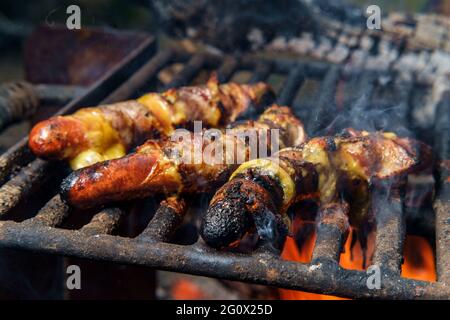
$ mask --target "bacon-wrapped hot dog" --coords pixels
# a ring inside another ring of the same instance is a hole
[[[259,109],[270,104],[273,100],[274,94],[270,86],[264,83],[260,83],[249,85],[242,85],[234,83],[219,84],[213,76],[206,85],[171,89],[163,93],[150,93],[143,96],[138,99],[90,108],[83,108],[71,115],[54,117],[39,123],[31,130],[29,137],[29,147],[38,157],[59,160],[68,159],[73,169],[84,167],[100,161],[121,157],[132,148],[151,138],[157,138],[170,135],[175,128],[188,126],[195,120],[202,121],[203,125],[209,127],[223,126],[233,121],[239,116],[247,112],[252,108]]]
[[[306,140],[306,135],[302,124],[291,112],[287,107],[272,106],[263,113],[257,121],[248,121],[237,123],[227,130],[204,131],[199,133],[194,133],[184,130],[182,139],[150,140],[138,148],[136,152],[122,158],[99,163],[89,167],[75,171],[63,181],[61,190],[63,198],[70,204],[77,207],[93,207],[112,201],[126,200],[143,197],[156,193],[169,193],[183,192],[187,193],[211,191],[226,180],[230,173],[241,163],[255,156],[254,151],[255,146],[260,151],[266,147],[269,151],[274,142],[279,144],[282,148],[300,143]],[[214,139],[208,135],[213,132],[217,134]]]
[[[343,190],[353,196],[353,222],[357,224],[368,215],[368,185],[386,182],[392,184],[397,183],[406,173],[423,168],[429,158],[430,151],[425,145],[410,139],[397,137],[395,134],[378,132],[374,133],[351,131],[351,134],[341,135],[334,137],[316,137],[298,147],[284,149],[272,158],[253,160],[243,164],[231,175],[230,181],[220,188],[212,199],[206,214],[203,219],[200,233],[202,237],[210,246],[220,248],[238,243],[245,233],[255,228],[259,231],[265,227],[257,224],[268,214],[283,216],[291,203],[307,198],[316,198],[323,208],[340,202],[340,195]],[[363,198],[362,203],[355,201],[359,198]]]

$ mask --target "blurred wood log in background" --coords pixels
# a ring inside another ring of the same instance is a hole
[[[295,35],[304,30],[312,32],[318,31],[319,25],[315,20],[310,7],[304,1],[294,0],[236,0],[232,1],[222,0],[211,1],[203,0],[157,0],[150,1],[152,9],[169,34],[179,37],[187,37],[197,39],[226,51],[245,50],[249,48],[252,43],[265,42],[278,35]]]

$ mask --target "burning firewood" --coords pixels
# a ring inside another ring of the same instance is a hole
[[[92,207],[112,201],[126,200],[144,197],[157,193],[175,193],[179,192],[188,193],[212,191],[227,179],[230,173],[241,163],[247,160],[255,152],[255,145],[258,152],[262,150],[271,150],[274,143],[282,148],[305,142],[306,136],[302,123],[294,116],[289,108],[275,105],[266,110],[257,121],[238,122],[230,128],[222,131],[215,129],[216,136],[210,136],[211,131],[203,131],[199,133],[195,133],[184,130],[184,135],[181,140],[174,141],[174,139],[150,140],[138,148],[136,152],[121,158],[95,164],[89,167],[75,171],[62,182],[62,194],[68,203],[77,207]],[[278,137],[274,134],[279,133]]]
[[[275,96],[272,90],[266,83],[260,83],[249,85],[230,83],[219,85],[216,78],[212,77],[206,85],[200,86],[171,89],[163,93],[149,93],[137,99],[93,108],[84,108],[71,115],[54,117],[39,123],[33,128],[29,136],[29,145],[31,149],[38,157],[55,160],[69,160],[72,168],[77,169],[90,165],[97,162],[121,157],[132,148],[150,138],[156,138],[169,135],[178,127],[188,127],[194,120],[202,121],[204,125],[212,127],[228,124],[252,108],[259,109],[270,104]]]
[[[407,173],[421,170],[431,163],[429,148],[421,143],[411,139],[398,137],[392,133],[376,132],[372,133],[349,130],[343,134],[332,137],[319,137],[313,138],[301,146],[282,150],[272,158],[255,160],[242,164],[231,176],[230,181],[217,191],[202,222],[200,234],[208,245],[219,248],[237,244],[246,233],[256,228],[260,237],[267,237],[267,223],[275,219],[266,217],[279,216],[278,221],[287,221],[286,210],[291,204],[306,199],[315,199],[325,209],[332,204],[345,203],[341,201],[341,197],[350,203],[350,222],[354,225],[359,226],[370,217],[370,190],[381,186],[395,188],[400,185]],[[285,241],[273,237],[273,241]]]

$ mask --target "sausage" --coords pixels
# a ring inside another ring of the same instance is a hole
[[[237,124],[229,131],[223,131],[219,138],[214,140],[204,139],[206,132],[202,133],[201,139],[196,140],[195,134],[186,130],[187,138],[179,141],[170,139],[150,140],[138,148],[136,152],[121,158],[95,164],[89,167],[75,171],[64,180],[61,187],[61,193],[66,202],[73,206],[83,208],[99,206],[111,201],[119,201],[145,197],[157,193],[190,193],[214,191],[220,185],[225,182],[229,175],[237,166],[238,152],[243,156],[244,160],[250,156],[252,147],[245,138],[237,134],[245,130],[256,129],[258,141],[265,141],[269,150],[271,145],[271,139],[262,139],[262,135],[273,129],[281,131],[279,138],[280,145],[285,146],[306,136],[302,123],[292,114],[289,108],[285,107],[273,106],[265,111],[257,121],[248,121]],[[200,150],[202,158],[196,161],[195,156],[196,150]],[[208,150],[217,157],[208,158]]]
[[[296,200],[296,196],[305,193],[312,193],[317,190],[318,182],[318,176],[314,166],[310,163],[302,161],[301,150],[288,148],[280,151],[276,157],[267,159],[258,159],[242,164],[231,176],[230,180],[219,189],[212,199],[206,213],[203,217],[200,229],[200,234],[203,240],[210,246],[215,248],[232,247],[238,244],[245,234],[256,229],[260,238],[270,238],[281,246],[287,233],[275,231],[280,230],[279,225],[288,230],[290,224],[286,212],[287,208]],[[276,227],[273,231],[269,225]]]
[[[212,247],[219,248],[237,245],[246,233],[256,229],[261,238],[261,232],[268,232],[260,225],[263,217],[274,213],[284,217],[288,207],[293,203],[306,199],[314,200],[319,203],[321,212],[326,212],[328,208],[342,208],[341,196],[348,200],[351,209],[350,221],[355,227],[359,227],[371,218],[370,205],[370,188],[386,185],[396,189],[407,173],[424,170],[428,167],[430,151],[425,145],[412,139],[397,137],[394,133],[378,132],[359,132],[355,130],[348,130],[345,134],[332,137],[315,137],[300,146],[281,150],[272,158],[252,160],[243,164],[233,172],[229,181],[221,187],[212,199],[206,213],[203,217],[200,230],[200,234],[205,242]]]
[[[155,139],[165,136],[169,136],[177,127],[189,127],[195,120],[202,121],[202,126],[209,127],[223,126],[235,120],[241,115],[254,110],[258,112],[273,101],[274,94],[270,86],[264,83],[245,85],[230,83],[219,85],[214,77],[205,85],[172,89],[162,93],[149,93],[137,99],[113,104],[81,109],[71,115],[54,117],[39,123],[31,130],[29,137],[29,146],[33,153],[42,158],[53,160],[69,160],[72,168],[77,169],[100,161],[112,159],[122,156],[131,149],[149,139]]]

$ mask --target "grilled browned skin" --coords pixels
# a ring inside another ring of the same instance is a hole
[[[281,150],[276,158],[258,159],[241,165],[232,175],[230,179],[215,195],[203,220],[200,232],[203,239],[211,246],[218,248],[236,244],[248,230],[253,229],[255,218],[268,212],[275,212],[283,216],[290,204],[305,198],[316,198],[322,207],[341,202],[339,196],[343,189],[354,196],[353,206],[356,223],[360,222],[368,209],[368,185],[387,182],[395,185],[406,173],[422,168],[429,159],[430,149],[419,142],[405,138],[400,138],[390,133],[378,132],[374,133],[350,131],[343,135],[332,137],[317,137],[298,147]]]
[[[150,138],[157,138],[170,135],[176,127],[187,126],[196,120],[202,121],[203,126],[208,127],[222,126],[234,121],[237,117],[254,109],[269,105],[273,101],[274,93],[268,84],[260,83],[249,85],[243,85],[232,83],[219,85],[213,76],[206,85],[171,89],[163,93],[149,93],[136,100],[132,100],[93,108],[84,108],[71,115],[54,117],[39,123],[33,128],[29,136],[29,148],[40,158],[60,160],[68,159],[73,169],[81,168],[99,161],[113,159],[123,156],[126,152]]]
[[[374,213],[371,207],[371,199],[370,190],[374,188],[385,189],[390,192],[396,192],[404,189],[407,173],[418,173],[428,171],[432,166],[433,161],[430,147],[419,141],[408,138],[399,137],[391,133],[370,133],[363,131],[350,134],[345,131],[340,138],[339,149],[335,157],[334,165],[339,172],[338,189],[342,196],[347,199],[350,205],[350,224],[356,228],[363,227],[363,223],[371,219]]]
[[[169,193],[183,192],[187,193],[212,191],[227,179],[229,175],[238,165],[238,151],[242,157],[242,161],[248,159],[251,152],[251,146],[245,138],[236,134],[248,130],[256,135],[259,141],[263,141],[270,148],[270,139],[262,140],[262,133],[267,134],[272,129],[279,129],[279,143],[282,148],[306,141],[305,132],[301,123],[291,112],[287,107],[272,106],[263,113],[257,121],[248,121],[236,124],[228,131],[213,141],[199,137],[195,138],[194,134],[186,130],[186,137],[180,141],[164,140],[149,140],[134,153],[119,159],[98,163],[92,166],[75,171],[62,182],[62,194],[68,203],[77,207],[92,207],[112,201],[126,200],[143,197],[156,193]],[[196,158],[195,150],[203,151],[205,158]],[[211,151],[218,152],[217,158],[205,156],[217,154]]]
[[[242,165],[233,174],[231,180],[218,190],[211,201],[207,213],[203,218],[200,233],[203,239],[208,245],[218,248],[237,245],[242,237],[250,230],[254,229],[256,221],[266,221],[265,217],[277,216],[286,209],[293,202],[296,191],[303,190],[304,193],[312,193],[317,189],[318,177],[313,165],[298,158],[296,150],[288,148],[280,151],[278,160],[272,159],[258,159]],[[260,229],[265,229],[263,224]],[[285,219],[285,215],[280,215]]]

